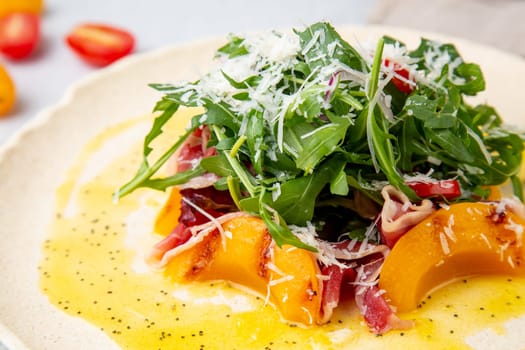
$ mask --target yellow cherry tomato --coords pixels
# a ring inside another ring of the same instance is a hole
[[[9,74],[4,67],[0,65],[0,117],[7,115],[12,109],[15,103],[16,95],[16,91],[14,83]]]
[[[43,10],[44,4],[44,0],[0,0],[0,18],[8,14],[15,12],[27,12],[31,13],[40,14]]]

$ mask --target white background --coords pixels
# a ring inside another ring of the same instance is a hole
[[[126,28],[135,35],[137,42],[136,53],[142,53],[163,47],[211,37],[243,32],[278,28],[301,27],[320,20],[325,20],[335,24],[364,24],[376,0],[267,0],[263,1],[233,0],[55,0],[44,0],[46,5],[41,24],[42,38],[37,52],[29,59],[19,62],[12,62],[0,57],[0,63],[7,68],[15,82],[18,92],[18,98],[15,110],[8,116],[0,119],[0,145],[3,143],[44,108],[58,103],[69,86],[97,69],[86,65],[75,56],[65,44],[64,38],[75,25],[86,22],[103,22]]]

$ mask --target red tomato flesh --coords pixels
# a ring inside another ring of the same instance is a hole
[[[407,185],[414,190],[418,196],[422,198],[437,197],[443,197],[449,200],[455,199],[461,195],[461,191],[460,186],[458,181],[453,179],[449,180],[443,180],[435,182],[411,182]]]
[[[38,15],[30,13],[12,13],[0,19],[0,52],[10,59],[19,60],[27,57],[35,50],[40,38],[40,27]]]
[[[407,94],[411,93],[414,89],[412,85],[403,80],[398,77],[394,76],[391,81],[398,90],[402,92]],[[393,62],[393,68],[395,73],[399,76],[409,81],[411,80],[409,74],[408,70],[402,68],[397,64]],[[388,67],[392,65],[389,59],[384,59],[384,65]]]
[[[135,40],[131,33],[125,30],[107,25],[99,24],[84,24],[74,28],[72,32],[66,37],[66,41],[71,48],[84,60],[90,64],[97,66],[104,66],[108,65],[132,52],[135,44]]]

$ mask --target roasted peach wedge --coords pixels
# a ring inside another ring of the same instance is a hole
[[[222,224],[224,235],[217,230],[209,232],[202,240],[172,257],[166,267],[165,273],[178,281],[184,282],[191,281],[226,280],[247,287],[268,298],[286,320],[296,323],[308,325],[319,323],[321,315],[321,286],[317,276],[321,273],[312,252],[285,245],[280,248],[274,244],[263,221],[258,218],[250,216],[242,216],[230,220]]]
[[[179,190],[175,189],[170,191],[170,195],[168,199],[165,203],[161,210],[158,214],[156,219],[154,228],[156,233],[166,236],[173,230],[173,226],[177,221],[180,215],[181,205],[181,199],[182,197]]]
[[[510,210],[502,208],[502,203],[477,203],[456,203],[447,208],[441,208],[409,231],[398,241],[385,261],[379,280],[379,286],[386,291],[387,300],[401,312],[415,309],[420,301],[431,291],[443,284],[462,277],[480,274],[504,274],[508,275],[525,274],[524,256],[525,252],[522,239],[525,224],[525,220]]]

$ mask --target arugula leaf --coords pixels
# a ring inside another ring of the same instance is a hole
[[[265,127],[262,113],[257,111],[246,115],[246,128],[244,134],[246,137],[246,141],[248,148],[248,152],[250,159],[255,171],[260,174],[263,174],[264,158],[264,152],[267,148],[267,147],[264,141],[265,131]]]
[[[409,198],[414,199],[418,197],[415,194],[405,183],[404,178],[398,173],[392,142],[393,137],[389,133],[386,123],[386,120],[375,104],[372,104],[367,107],[367,120],[366,125],[367,139],[374,166],[377,171],[381,170],[392,185],[402,190]],[[368,94],[373,100],[377,92],[380,67],[382,63],[382,55],[384,44],[383,39],[379,39],[376,49],[374,61],[372,69]]]
[[[460,91],[468,95],[475,95],[479,92],[485,90],[485,82],[480,66],[476,64],[470,63],[462,63],[456,70],[457,76],[464,78],[465,82],[461,84],[456,84]]]
[[[165,94],[160,101],[159,101],[153,111],[165,110],[169,105],[176,104],[189,107],[194,107],[199,106],[199,96],[195,86],[200,82],[195,82],[187,87],[183,88],[178,87],[171,84],[149,84],[150,87]]]
[[[346,135],[347,130],[350,125],[350,121],[348,118],[340,117],[333,115],[330,119],[330,123],[327,123],[315,129],[310,133],[301,135],[302,148],[297,157],[296,161],[297,167],[303,170],[307,173],[311,173],[314,171],[314,167],[323,159],[334,152],[339,144],[342,143]]]
[[[115,198],[120,198],[130,193],[136,189],[140,187],[144,187],[148,182],[151,178],[160,168],[176,151],[183,143],[188,136],[193,133],[194,129],[188,129],[176,142],[150,167],[145,157],[139,169],[133,179],[124,185],[114,193]],[[151,152],[152,149],[146,150],[146,146],[144,152],[146,158],[147,153]],[[158,183],[161,180],[157,180]]]
[[[214,186],[220,190],[228,190],[237,207],[262,217],[277,245],[290,244],[313,251],[297,237],[287,225],[305,225],[310,222],[322,228],[323,219],[349,220],[346,224],[332,225],[353,232],[363,232],[372,221],[355,206],[353,200],[363,195],[380,205],[384,202],[380,192],[383,185],[392,184],[414,200],[419,199],[405,183],[405,177],[425,173],[437,180],[455,178],[461,182],[463,195],[459,200],[474,200],[487,195],[486,186],[498,185],[510,179],[516,195],[521,196],[521,184],[518,179],[525,136],[505,127],[493,107],[486,105],[470,106],[464,97],[476,94],[486,88],[481,68],[474,63],[464,62],[454,45],[422,39],[419,46],[411,51],[397,39],[385,36],[378,42],[371,65],[327,23],[319,22],[295,33],[297,41],[289,40],[281,58],[258,46],[260,41],[234,36],[216,52],[221,60],[234,59],[245,73],[239,82],[229,75],[231,66],[220,66],[195,82],[149,85],[164,95],[153,109],[158,114],[144,141],[142,162],[135,176],[114,195],[122,196],[142,186],[162,190],[208,172],[216,174],[220,179]],[[212,131],[207,146],[216,148],[217,154],[201,160],[198,166],[186,172],[162,178],[154,176],[161,167],[197,128]],[[204,108],[204,113],[194,116],[189,130],[166,150],[160,158],[150,164],[152,142],[160,135],[165,124],[180,106]],[[416,86],[412,92],[399,91],[385,70],[382,54],[385,45],[391,45],[405,56],[412,66],[400,69],[419,70],[414,76]],[[333,232],[325,237],[336,239],[342,232]],[[281,40],[283,36],[272,33],[274,40]]]
[[[205,117],[206,115],[206,125],[213,125],[224,126],[226,127],[234,132],[238,132],[240,125],[239,121],[232,111],[230,106],[223,102],[219,103],[215,103],[210,99],[203,99],[206,110]]]
[[[240,82],[237,82],[223,71],[221,71],[225,79],[234,87],[238,89],[247,89],[245,88],[256,86],[259,82],[261,78],[262,77],[256,76],[252,76]]]
[[[222,177],[231,177],[235,175],[235,173],[231,167],[229,162],[224,154],[220,153],[219,155],[211,156],[201,159],[200,163],[200,167],[201,167],[208,172],[216,174]]]
[[[201,166],[196,166],[195,168],[182,172],[176,174],[165,178],[151,179],[145,180],[139,187],[148,187],[154,189],[163,191],[168,188],[174,186],[184,184],[192,178],[204,174],[207,170]]]
[[[271,235],[278,247],[282,247],[283,245],[288,244],[296,247],[314,252],[317,252],[317,249],[308,245],[304,243],[295,236],[291,231],[282,217],[278,213],[277,211],[274,212],[276,217],[272,217],[269,210],[267,206],[261,204],[259,214],[265,223]]]
[[[233,58],[239,56],[245,55],[248,53],[248,49],[245,47],[243,38],[236,36],[232,36],[227,44],[218,49],[218,53],[222,54],[227,55],[228,58]]]
[[[372,186],[371,183],[362,177],[360,171],[356,174],[347,174],[347,182],[349,186],[364,194],[375,202],[379,204],[383,204],[383,199],[381,195],[377,190],[377,189]]]
[[[334,160],[325,164],[318,169],[315,173],[290,180],[281,185],[281,194],[275,201],[271,202],[271,206],[275,208],[285,219],[289,223],[297,225],[305,225],[307,221],[311,221],[313,217],[316,199],[323,188],[335,177],[332,166],[339,161]]]
[[[162,111],[162,114],[155,118],[153,125],[149,133],[145,136],[143,148],[144,152],[144,162],[147,166],[147,156],[151,153],[152,149],[150,145],[153,140],[162,133],[162,128],[165,124],[173,115],[179,108],[179,104],[171,102],[170,104],[165,101],[161,101],[155,107],[154,111]]]
[[[408,53],[410,57],[420,59],[417,63],[417,68],[429,73],[435,68],[428,65],[440,61],[447,59],[448,63],[443,64],[440,75],[434,78],[436,82],[445,80],[450,85],[456,86],[461,92],[467,95],[475,95],[479,92],[485,90],[485,81],[480,68],[477,64],[463,62],[462,58],[454,45],[449,43],[443,44],[427,39],[423,38],[420,43],[419,47],[415,50]]]
[[[446,106],[440,105],[439,101],[431,100],[426,96],[417,94],[413,94],[406,99],[405,108],[405,112],[412,114],[416,118],[421,120],[425,128],[434,129],[443,129],[456,128],[458,120],[454,113],[445,109]]]
[[[363,70],[367,70],[367,64],[358,52],[343,39],[329,23],[320,22],[312,25],[302,32],[296,32],[301,41],[302,53],[305,57],[308,64],[312,68],[329,64],[334,59],[354,69]]]

